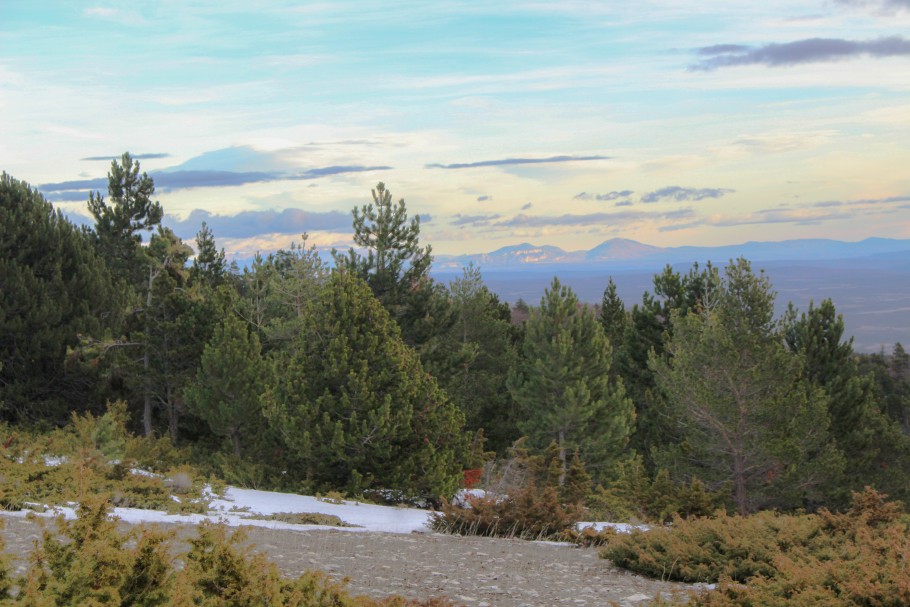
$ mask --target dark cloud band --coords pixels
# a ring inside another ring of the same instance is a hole
[[[703,188],[699,189],[676,186],[668,186],[641,196],[641,202],[646,203],[654,203],[667,199],[679,202],[686,201],[700,201],[706,199],[717,199],[735,191],[734,189],[720,188]]]
[[[173,156],[169,153],[144,153],[142,154],[131,154],[131,158],[138,160],[161,159]],[[110,156],[96,156],[81,158],[80,161],[104,161],[111,162],[119,159],[121,155],[114,155]]]
[[[582,192],[574,196],[573,199],[578,200],[614,201],[615,200],[627,198],[634,192],[630,190],[623,190],[621,191],[613,191],[602,194],[598,194]]]
[[[342,165],[316,168],[293,174],[281,172],[241,172],[206,170],[157,171],[150,173],[158,190],[172,190],[205,187],[223,187],[284,180],[309,180],[339,174],[364,172],[391,169],[387,166],[348,166]],[[53,200],[66,199],[71,200],[75,192],[83,191],[82,197],[87,199],[88,191],[107,191],[108,178],[86,179],[43,184],[37,189]]]
[[[557,163],[583,161],[606,160],[611,158],[606,156],[572,156],[563,155],[541,158],[509,158],[466,163],[441,164],[437,163],[426,165],[426,168],[457,169],[519,165]]]
[[[712,70],[725,67],[749,65],[765,65],[770,67],[787,66],[809,63],[837,61],[862,56],[877,57],[910,56],[910,40],[900,36],[892,36],[872,40],[858,41],[828,38],[815,38],[780,44],[771,44],[755,48],[745,47],[738,45],[718,45],[697,49],[698,54],[709,57],[689,67],[693,70]]]

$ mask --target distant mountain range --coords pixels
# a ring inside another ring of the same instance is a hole
[[[742,256],[754,262],[768,261],[812,261],[857,259],[899,253],[910,255],[910,240],[870,238],[857,242],[848,242],[826,239],[804,239],[773,242],[749,242],[741,244],[711,247],[684,246],[678,247],[658,247],[616,237],[586,251],[566,251],[558,247],[547,245],[538,246],[527,243],[504,247],[492,252],[454,256],[438,255],[434,257],[434,266],[437,271],[453,270],[472,263],[485,269],[562,264],[575,266],[606,265],[631,269],[639,269],[670,264],[711,261],[720,264]]]

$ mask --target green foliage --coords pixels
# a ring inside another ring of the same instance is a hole
[[[203,222],[200,230],[196,236],[196,252],[190,272],[190,284],[202,284],[212,288],[220,285],[227,279],[227,267],[224,249],[218,250],[215,243],[214,236],[210,228]]]
[[[851,491],[870,484],[893,495],[907,496],[910,476],[910,437],[902,435],[899,425],[880,409],[872,374],[861,374],[852,347],[852,338],[844,340],[844,323],[842,317],[836,313],[833,302],[829,299],[817,307],[810,302],[808,311],[798,316],[792,305],[785,318],[785,336],[788,347],[802,356],[806,362],[806,375],[813,384],[825,390],[829,398],[828,410],[831,421],[831,433],[839,449],[845,456],[844,478],[832,487],[832,498],[843,503]]]
[[[397,205],[393,204],[391,192],[380,182],[372,192],[373,202],[353,210],[354,244],[367,252],[364,257],[351,248],[347,256],[335,254],[336,267],[343,267],[366,281],[375,295],[397,321],[408,294],[419,284],[427,278],[431,261],[431,247],[419,247],[419,214],[409,221],[404,199],[400,199]]]
[[[216,329],[212,338],[203,351],[195,383],[186,391],[186,398],[193,412],[207,422],[214,434],[230,438],[235,456],[241,456],[242,437],[253,434],[264,425],[260,399],[266,383],[266,368],[257,336],[249,331],[247,323],[232,315],[228,315]]]
[[[451,399],[465,414],[468,430],[482,429],[487,442],[485,447],[501,453],[518,438],[513,402],[506,385],[510,368],[515,361],[514,332],[511,325],[508,305],[500,303],[497,297],[483,283],[479,269],[472,265],[464,268],[463,276],[452,281],[448,288],[455,317],[455,321],[445,338],[459,363],[439,381]]]
[[[77,228],[30,186],[3,173],[0,177],[0,300],[0,419],[16,422],[65,423],[70,411],[90,408],[97,383],[93,370],[69,370],[65,365],[67,351],[78,344],[80,335],[89,334],[99,335],[119,323],[122,301],[114,287],[110,273],[105,264],[95,253],[91,237]]]
[[[165,544],[170,535],[161,532],[142,529],[123,534],[117,530],[116,521],[108,517],[108,506],[103,499],[87,496],[78,509],[78,518],[70,523],[61,517],[57,521],[56,533],[44,530],[42,544],[33,554],[29,570],[21,584],[17,603],[24,605],[82,605],[93,606],[122,605],[166,605],[171,563]]]
[[[425,369],[443,380],[456,369],[461,360],[458,351],[449,348],[444,337],[456,319],[444,288],[436,284],[429,275],[432,259],[430,246],[421,247],[419,242],[420,220],[418,215],[409,220],[405,203],[402,198],[394,205],[391,193],[381,182],[372,192],[372,202],[353,210],[353,239],[356,246],[367,253],[363,255],[351,248],[346,256],[332,250],[335,266],[363,279],[400,329],[403,341],[418,352]]]
[[[634,402],[636,414],[636,428],[631,440],[631,446],[645,457],[649,467],[654,467],[649,458],[653,448],[675,443],[675,438],[659,408],[659,397],[655,393],[654,375],[647,364],[652,351],[659,356],[663,354],[666,341],[674,334],[671,320],[674,311],[681,316],[704,307],[720,284],[720,277],[716,268],[709,262],[703,269],[696,262],[686,274],[676,272],[668,265],[661,274],[655,275],[653,279],[653,291],[644,293],[640,304],[634,305],[629,313],[629,321],[623,334],[622,347],[614,343],[619,374],[623,379],[629,395]]]
[[[613,352],[613,373],[616,374],[618,370],[616,366],[619,361],[619,353],[630,324],[630,316],[616,290],[616,286],[611,276],[603,295],[600,312],[600,321]]]
[[[581,307],[575,294],[555,278],[542,299],[539,307],[528,321],[520,357],[509,378],[508,387],[516,403],[519,429],[529,438],[529,446],[540,448],[555,440],[559,448],[562,474],[567,471],[569,454],[578,448],[597,479],[603,477],[609,465],[625,447],[632,428],[634,414],[631,401],[627,398],[621,381],[613,380],[610,375],[611,351],[601,326],[589,309]]]
[[[109,516],[109,505],[102,499],[90,497],[80,506],[75,521],[58,518],[55,531],[45,530],[30,560],[31,564],[25,576],[10,583],[5,569],[0,568],[0,604],[21,607],[60,607],[73,605],[99,607],[452,607],[452,603],[444,599],[412,600],[394,596],[384,599],[353,597],[345,590],[344,584],[333,581],[320,572],[305,572],[297,578],[284,578],[277,567],[260,554],[254,553],[241,531],[232,533],[222,525],[203,523],[188,541],[189,550],[179,556],[180,566],[175,558],[174,534],[140,526],[125,532],[119,530],[116,518]],[[7,589],[15,589],[15,597],[8,594]]]
[[[629,520],[637,522],[662,523],[671,521],[675,515],[684,518],[706,516],[725,507],[730,497],[730,486],[724,486],[716,491],[709,491],[703,482],[694,476],[688,483],[672,482],[668,469],[660,469],[655,474],[648,471],[641,456],[636,455],[617,463],[612,474],[613,478],[606,488],[601,486],[587,497],[587,505],[593,520]]]
[[[364,282],[342,270],[332,275],[286,357],[274,358],[281,370],[267,396],[267,415],[295,457],[304,480],[317,490],[343,487],[356,494],[367,488],[394,488],[413,494],[452,495],[459,484],[468,438],[462,431],[463,417],[439,389],[434,379],[425,373],[415,353],[402,342],[397,328]]]
[[[649,364],[663,397],[662,414],[668,419],[680,445],[663,449],[662,462],[670,469],[703,479],[713,490],[731,482],[735,504],[741,514],[763,507],[798,507],[805,500],[818,499],[819,486],[825,478],[837,477],[843,458],[829,442],[827,404],[824,393],[808,384],[802,376],[802,359],[785,348],[773,320],[773,295],[766,277],[754,275],[747,261],[740,260],[727,267],[724,282],[704,311],[685,315],[673,312],[673,336],[666,346],[666,357],[652,353]]]
[[[127,152],[122,155],[119,163],[113,159],[108,176],[108,194],[110,201],[106,202],[100,193],[94,192],[89,195],[88,209],[94,218],[98,249],[118,277],[126,280],[131,286],[138,287],[143,281],[144,253],[141,248],[141,232],[154,229],[162,220],[163,210],[160,204],[151,200],[155,189],[153,179],[144,172],[139,176],[140,164]]]
[[[12,579],[9,564],[9,558],[5,551],[5,545],[2,535],[0,535],[0,604],[2,604],[4,598],[7,594],[12,584]],[[3,530],[4,523],[0,519],[0,531]],[[3,492],[0,488],[0,499],[3,499]]]
[[[114,405],[101,417],[74,415],[71,425],[50,434],[34,434],[21,430],[0,429],[0,438],[3,446],[0,452],[0,477],[3,481],[3,490],[0,494],[0,507],[7,509],[40,508],[45,504],[56,505],[82,500],[91,495],[106,495],[118,506],[159,509],[171,512],[201,512],[205,510],[201,481],[192,469],[175,467],[173,462],[185,458],[185,454],[176,453],[165,438],[157,440],[131,437],[125,428],[126,416],[125,405],[119,403]],[[158,473],[134,474],[130,469],[139,466]],[[180,496],[179,501],[172,499],[175,494]]]

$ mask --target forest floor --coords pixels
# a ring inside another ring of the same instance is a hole
[[[596,549],[574,547],[566,544],[421,533],[404,534],[326,530],[295,530],[245,527],[249,540],[257,551],[263,552],[288,575],[295,576],[306,570],[322,570],[336,579],[347,578],[351,593],[379,597],[395,594],[414,598],[447,597],[468,607],[505,607],[571,605],[576,607],[617,605],[627,607],[643,604],[656,595],[684,592],[692,586],[648,579],[617,568],[599,557]],[[28,565],[28,557],[41,533],[38,523],[20,517],[1,516],[5,526],[2,532],[7,551],[13,558],[13,570],[21,574]],[[195,525],[169,524],[184,537],[194,532]]]

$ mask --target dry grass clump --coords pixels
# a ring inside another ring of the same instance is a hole
[[[561,533],[573,528],[580,519],[580,506],[562,503],[555,488],[547,487],[541,489],[532,485],[507,496],[497,496],[469,497],[465,506],[444,503],[441,512],[431,515],[430,527],[436,531],[464,535],[474,535],[529,539],[559,539]]]
[[[616,564],[655,577],[693,582],[717,582],[717,589],[689,597],[689,605],[709,607],[780,606],[814,607],[895,606],[910,605],[910,527],[899,503],[887,501],[884,495],[868,488],[864,492],[854,494],[852,507],[846,512],[837,514],[823,511],[816,515],[779,515],[767,512],[747,517],[720,515],[712,519],[675,520],[671,527],[617,537],[601,554]]]
[[[259,515],[249,516],[245,518],[257,520],[266,520],[283,522],[292,524],[309,525],[318,525],[340,527],[359,527],[344,521],[337,516],[328,514],[318,513],[294,513],[282,512],[268,515]]]
[[[577,455],[561,484],[558,452],[553,444],[544,455],[530,455],[519,441],[512,449],[512,455],[506,461],[489,464],[483,475],[485,495],[468,495],[462,503],[443,502],[440,512],[430,516],[430,527],[436,531],[464,535],[477,535],[539,540],[543,539],[566,540],[574,533],[577,522],[581,520],[585,512],[582,502],[590,489],[590,479]]]

